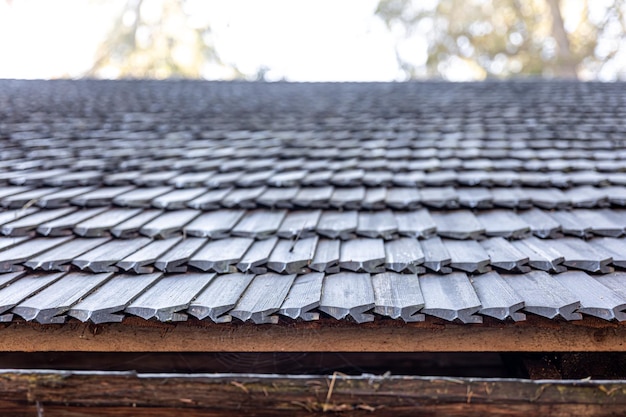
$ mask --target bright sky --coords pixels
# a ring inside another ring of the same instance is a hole
[[[192,6],[193,11],[208,17],[218,53],[224,62],[235,64],[243,73],[254,74],[261,65],[271,68],[267,75],[269,79],[285,78],[291,81],[386,81],[403,78],[396,61],[393,38],[381,21],[374,16],[377,0],[273,0],[265,1],[243,0],[197,0]],[[124,0],[93,1],[77,0],[0,0],[0,78],[40,78],[77,77],[90,67],[98,44],[106,34],[112,21],[124,4]]]

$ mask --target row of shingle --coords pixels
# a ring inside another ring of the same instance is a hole
[[[289,164],[296,163],[290,170],[275,169],[216,171],[216,161],[210,161],[211,167],[204,167],[208,161],[189,160],[190,165],[195,166],[193,171],[187,167],[177,170],[170,170],[175,161],[158,161],[164,166],[160,169],[153,167],[148,171],[144,167],[124,166],[120,168],[90,166],[77,170],[75,161],[68,161],[69,168],[41,169],[41,161],[33,160],[28,163],[33,166],[22,169],[8,168],[0,171],[0,184],[26,186],[71,187],[103,185],[115,186],[130,185],[150,187],[171,185],[180,188],[206,187],[211,189],[235,186],[245,188],[262,186],[277,187],[314,186],[365,187],[390,186],[408,187],[455,186],[513,186],[569,188],[584,185],[605,186],[626,184],[626,162],[623,166],[615,161],[608,161],[602,171],[595,167],[575,171],[559,170],[542,171],[538,168],[532,167],[525,171],[517,171],[508,167],[497,170],[490,170],[485,163],[474,163],[471,169],[457,169],[444,165],[445,169],[434,168],[427,171],[429,165],[420,161],[410,161],[411,169],[394,171],[387,169],[396,162],[377,159],[364,168],[338,167],[336,163],[326,160],[315,161],[316,168],[307,169],[303,166],[308,164],[303,160],[291,160]],[[110,170],[117,171],[111,175]]]
[[[198,132],[216,125],[226,129],[267,129],[271,127],[315,129],[322,127],[341,126],[345,129],[384,126],[388,129],[401,128],[440,131],[442,136],[464,137],[459,132],[476,130],[483,124],[496,135],[507,137],[507,133],[521,132],[532,138],[545,134],[546,139],[580,137],[623,138],[625,131],[621,88],[612,86],[613,92],[598,84],[591,85],[588,92],[580,93],[581,86],[574,84],[546,87],[540,83],[529,83],[521,87],[509,84],[479,86],[475,85],[453,88],[435,84],[391,85],[286,85],[250,86],[206,84],[144,85],[139,82],[114,84],[94,81],[70,85],[35,83],[12,86],[3,81],[0,111],[3,121],[32,124],[39,122],[40,131],[61,130],[72,138],[95,129],[94,121],[105,123],[109,130],[122,129],[134,121],[146,120],[137,130],[158,132],[184,130]],[[55,103],[45,107],[42,103]]]
[[[287,187],[281,188],[260,186],[251,188],[231,187],[216,189],[201,187],[180,189],[169,186],[137,187],[131,186],[104,187],[38,188],[22,186],[0,187],[0,206],[6,209],[21,209],[32,206],[55,208],[71,206],[94,207],[109,206],[153,208],[171,210],[187,208],[201,210],[212,210],[220,208],[326,208],[375,210],[389,208],[399,210],[413,209],[425,206],[435,208],[454,208],[463,207],[484,209],[494,207],[525,209],[533,206],[548,209],[561,209],[573,207],[602,207],[626,205],[626,186],[600,187],[584,186],[563,190],[557,188],[475,187],[345,187]]]
[[[331,239],[321,239],[316,236],[293,240],[273,238],[256,241],[250,238],[234,237],[217,240],[178,237],[161,240],[151,240],[147,238],[120,239],[98,238],[74,238],[68,236],[52,238],[0,238],[0,272],[7,272],[28,268],[34,270],[63,271],[73,268],[97,273],[123,270],[141,274],[158,270],[172,273],[183,272],[190,268],[221,273],[238,271],[260,273],[268,270],[289,274],[308,271],[335,272],[342,270],[373,273],[388,271],[421,273],[427,269],[435,272],[450,273],[453,269],[473,273],[487,272],[492,267],[505,271],[524,272],[534,269],[557,272],[573,269],[605,273],[612,272],[613,266],[626,269],[626,239],[606,238],[595,238],[587,241],[575,238],[544,240],[533,237],[512,241],[498,237],[479,241],[463,241],[434,237],[419,241],[413,238],[403,238],[387,241],[380,239],[360,238],[343,241]]]
[[[175,168],[195,171],[202,170],[217,170],[224,172],[243,170],[250,172],[265,170],[283,171],[298,168],[292,161],[300,161],[302,169],[317,170],[321,160],[338,170],[358,168],[369,169],[377,167],[392,171],[452,169],[465,170],[479,169],[527,171],[539,170],[548,171],[588,170],[615,171],[611,163],[623,169],[626,152],[613,141],[571,141],[562,149],[538,147],[531,142],[523,142],[528,146],[522,147],[503,141],[474,141],[434,144],[416,137],[403,143],[404,147],[391,147],[383,141],[370,142],[346,139],[330,142],[314,138],[303,141],[274,141],[243,143],[219,141],[209,144],[198,143],[201,147],[192,146],[188,143],[174,143],[157,140],[148,143],[140,155],[131,151],[147,140],[126,140],[122,147],[113,141],[102,141],[96,138],[85,140],[82,149],[79,143],[47,139],[44,144],[21,142],[16,146],[7,145],[2,152],[3,159],[0,168],[8,167],[9,162],[18,169],[38,168],[75,168],[71,162],[78,162],[81,169],[109,167],[132,168],[150,171]],[[178,146],[173,150],[163,151],[162,146]],[[262,157],[252,151],[262,151]],[[35,160],[41,164],[34,165]],[[200,162],[199,168],[194,164]],[[610,146],[602,145],[609,142]]]
[[[388,119],[374,114],[364,115],[353,113],[337,114],[334,124],[318,119],[316,123],[282,114],[277,116],[275,122],[265,119],[265,125],[234,123],[225,117],[209,120],[205,119],[184,123],[177,119],[175,114],[156,115],[148,113],[135,114],[146,119],[142,122],[124,122],[115,119],[119,114],[108,113],[106,119],[95,120],[85,115],[70,117],[41,113],[30,122],[4,119],[0,127],[0,134],[10,139],[15,148],[33,151],[49,147],[52,140],[62,145],[74,140],[77,144],[76,151],[89,150],[89,140],[94,139],[105,142],[110,148],[127,148],[129,141],[145,140],[154,143],[166,141],[192,148],[208,148],[226,142],[242,148],[250,146],[250,141],[259,141],[263,147],[270,147],[279,141],[286,146],[304,144],[309,148],[335,146],[337,141],[346,142],[346,147],[352,147],[355,140],[363,144],[363,148],[404,148],[419,149],[433,147],[447,149],[457,148],[459,143],[466,141],[474,147],[485,147],[491,142],[495,148],[563,149],[576,148],[610,149],[621,147],[626,126],[623,120],[626,115],[623,111],[602,120],[580,107],[570,110],[570,114],[555,118],[537,113],[534,124],[522,123],[517,119],[505,117],[503,113],[483,114],[474,117],[458,118],[452,107],[447,107],[441,117],[419,120],[413,113],[409,118],[399,113]],[[167,126],[159,124],[170,115]],[[604,107],[597,110],[608,113],[611,109]],[[88,126],[78,130],[81,123]],[[598,141],[598,147],[590,143]],[[176,154],[174,149],[168,153]],[[516,106],[520,103],[509,103]]]
[[[72,272],[52,274],[48,273],[23,275],[19,273],[0,274],[0,321],[12,321],[15,314],[28,321],[33,320],[43,323],[62,323],[69,317],[96,323],[120,322],[127,314],[162,321],[184,321],[191,315],[199,319],[209,319],[218,323],[230,322],[233,317],[243,321],[251,320],[256,323],[278,323],[278,314],[294,319],[317,320],[323,312],[336,319],[342,319],[348,316],[360,323],[374,320],[374,314],[409,321],[421,321],[428,315],[452,321],[457,320],[466,323],[481,323],[483,315],[502,320],[524,320],[527,312],[552,319],[558,316],[567,320],[579,320],[586,314],[609,320],[626,320],[626,272],[592,277],[583,272],[566,272],[555,276],[540,271],[516,275],[500,275],[495,272],[469,277],[463,273],[440,275],[341,273],[331,275],[320,273],[282,275],[271,273],[259,275],[234,273],[230,274],[196,273],[162,276],[158,273],[137,276],[111,273],[89,274]]]
[[[510,239],[519,239],[533,234],[541,238],[556,238],[566,234],[583,238],[595,236],[622,237],[626,232],[626,209],[582,209],[549,211],[535,208],[517,211],[497,209],[475,211],[467,210],[436,210],[420,209],[405,211],[310,210],[224,209],[205,211],[188,209],[164,211],[151,209],[102,207],[82,209],[71,207],[45,209],[29,208],[0,211],[0,232],[6,236],[14,237],[38,234],[44,236],[63,236],[73,234],[84,237],[114,236],[118,238],[130,238],[138,236],[161,239],[183,235],[216,239],[231,237],[242,237],[260,240],[272,237],[288,238],[317,236],[345,240],[358,236],[388,240],[403,236],[426,238],[436,235],[454,239],[481,239],[485,237],[504,237]]]
[[[463,141],[474,147],[514,148],[540,149],[610,149],[622,147],[626,126],[623,121],[625,112],[608,116],[612,109],[597,107],[606,117],[600,118],[581,105],[569,110],[569,114],[556,117],[540,113],[531,116],[530,109],[522,109],[535,123],[530,124],[516,118],[507,117],[503,111],[490,114],[479,113],[474,117],[458,117],[453,107],[446,107],[440,116],[421,119],[412,113],[408,118],[401,114],[385,118],[374,114],[364,115],[351,112],[336,115],[333,123],[292,118],[287,114],[277,115],[275,122],[266,119],[264,125],[233,123],[225,115],[211,120],[205,119],[181,122],[173,113],[156,115],[148,112],[134,114],[146,120],[140,121],[120,121],[120,114],[108,113],[106,118],[95,120],[86,114],[70,117],[41,112],[29,122],[4,119],[0,126],[0,134],[9,139],[14,146],[8,149],[22,149],[33,152],[49,148],[52,140],[59,144],[76,143],[76,153],[90,149],[89,140],[96,139],[103,142],[110,148],[127,148],[132,141],[142,140],[154,143],[165,141],[186,147],[199,149],[212,147],[225,142],[241,148],[252,146],[251,141],[260,142],[262,147],[270,147],[279,142],[286,146],[292,144],[315,148],[339,146],[349,148],[356,142],[362,143],[364,149],[382,148],[393,149],[404,148],[417,149],[430,148],[455,149]],[[170,123],[166,125],[159,124],[167,118]],[[175,148],[167,152],[178,156]],[[336,141],[345,142],[346,146],[336,145]],[[508,103],[515,107],[520,103]]]

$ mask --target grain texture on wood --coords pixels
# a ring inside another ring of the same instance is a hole
[[[202,415],[212,416],[254,413],[261,416],[280,415],[310,416],[341,412],[356,416],[373,414],[388,416],[430,415],[469,416],[491,415],[502,416],[550,415],[555,416],[619,415],[626,405],[625,383],[620,381],[542,381],[430,377],[325,375],[321,376],[288,376],[253,374],[139,374],[124,372],[12,371],[0,373],[0,411],[13,415],[79,415],[83,414],[109,416],[131,413],[135,415],[164,415],[164,411],[193,416]]]
[[[0,351],[75,351],[128,352],[262,352],[284,351],[299,352],[305,351],[316,352],[336,351],[341,352],[458,352],[519,352],[626,351],[626,324],[612,323],[590,317],[578,322],[555,321],[529,314],[525,322],[502,322],[486,317],[482,326],[460,324],[430,317],[423,322],[405,323],[388,320],[359,324],[327,318],[309,322],[293,322],[271,326],[260,326],[250,323],[215,324],[208,320],[199,321],[191,318],[187,321],[171,323],[147,322],[143,319],[128,317],[123,322],[94,325],[71,320],[62,326],[41,325],[37,323],[13,322],[0,328]]]

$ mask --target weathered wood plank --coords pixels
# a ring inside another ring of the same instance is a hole
[[[35,323],[16,322],[0,325],[0,351],[36,351],[203,352],[271,352],[275,351],[308,352],[461,352],[543,352],[603,351],[626,352],[626,324],[606,321],[590,317],[578,322],[553,321],[530,314],[525,322],[503,323],[485,316],[482,326],[470,326],[429,317],[425,322],[410,323],[382,320],[357,325],[349,321],[339,322],[333,319],[322,318],[315,322],[291,322],[270,326],[239,323],[221,324],[191,319],[186,322],[162,323],[129,317],[122,322],[96,325],[71,320],[62,326],[42,325]]]
[[[548,415],[555,416],[606,416],[620,414],[626,406],[626,383],[619,381],[535,381],[511,379],[484,379],[390,376],[348,376],[337,374],[322,376],[287,376],[252,374],[139,374],[123,372],[11,371],[0,373],[0,412],[7,415],[122,415],[124,410],[135,415],[148,415],[144,411],[147,407],[152,415],[165,415],[163,411],[180,413],[186,415],[229,415],[236,414],[308,416],[340,411],[346,415],[397,415],[504,416]]]
[[[564,404],[557,407],[550,405],[537,405],[530,412],[527,406],[514,404],[468,404],[457,403],[453,404],[423,405],[418,410],[414,407],[397,407],[390,411],[383,409],[375,410],[375,413],[365,407],[355,410],[347,410],[337,415],[344,416],[357,417],[386,416],[413,417],[417,413],[424,417],[434,417],[442,415],[453,417],[481,417],[487,415],[492,416],[511,417],[522,416],[527,417],[529,412],[534,416],[553,416],[558,417],[583,416],[609,416],[618,415],[621,411],[620,406],[606,407],[599,405],[572,405]],[[109,407],[103,408],[53,405],[55,406],[44,406],[45,417],[112,417],[123,416],[168,417],[181,414],[187,417],[213,417],[239,415],[239,410],[218,410],[208,409],[149,407]],[[316,416],[328,416],[330,412],[316,411],[310,411],[303,407],[299,410],[286,409],[248,410],[250,414],[258,417],[295,416],[311,417]],[[5,408],[0,401],[0,413],[17,417],[32,417],[37,415],[35,407],[24,407],[25,412],[20,411],[16,412],[16,408]]]

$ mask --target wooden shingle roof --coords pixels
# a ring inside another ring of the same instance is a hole
[[[256,324],[338,320],[360,323],[396,319],[405,322],[443,320],[457,323],[516,322],[539,316],[556,322],[599,319],[613,323],[626,319],[626,91],[623,84],[524,81],[520,82],[371,84],[218,83],[182,81],[2,81],[0,90],[0,321],[15,323],[33,321],[43,324],[85,322],[97,324],[134,320],[174,322],[192,319],[217,323],[250,321]]]

